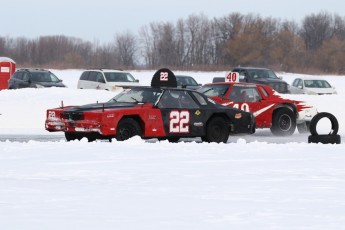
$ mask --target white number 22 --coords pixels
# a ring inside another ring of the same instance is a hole
[[[188,111],[171,111],[170,113],[170,117],[169,132],[172,133],[189,133],[189,129],[190,115]]]

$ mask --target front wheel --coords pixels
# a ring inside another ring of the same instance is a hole
[[[228,139],[230,132],[229,125],[224,118],[220,117],[214,117],[216,118],[212,118],[208,123],[206,129],[206,136],[204,137],[202,137],[202,141],[210,142],[214,142],[218,143],[222,142],[226,143]]]
[[[287,108],[282,108],[274,112],[272,122],[271,131],[274,135],[281,136],[291,136],[294,132],[296,128],[296,117],[293,111]]]
[[[123,141],[128,139],[132,137],[137,135],[141,136],[142,134],[141,128],[137,121],[132,118],[123,118],[118,124],[115,138],[119,141]]]

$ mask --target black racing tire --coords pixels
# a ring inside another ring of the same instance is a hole
[[[330,132],[329,135],[337,135],[339,129],[339,125],[337,120],[335,116],[333,114],[325,112],[320,112],[313,117],[310,123],[310,131],[311,135],[315,136],[319,135],[320,136],[317,132],[316,127],[317,127],[317,123],[323,118],[328,118],[331,122],[332,127]]]
[[[132,118],[125,118],[119,121],[116,131],[116,135],[115,138],[119,141],[123,141],[128,139],[132,137],[137,135],[141,137],[142,135],[142,131],[140,126],[136,120]]]
[[[211,142],[222,143],[220,142],[226,143],[229,137],[230,133],[230,131],[229,126],[225,119],[221,117],[213,117],[208,123],[206,129],[206,136],[201,138],[203,139],[202,140],[207,142]]]
[[[176,143],[181,139],[178,137],[167,137],[169,138],[165,137],[159,137],[158,140],[161,141],[166,141],[167,140],[171,143]]]
[[[288,108],[280,108],[280,109],[274,112],[273,115],[272,121],[272,125],[270,129],[273,134],[277,136],[290,136],[295,132],[296,126],[296,117],[293,111]]]
[[[310,135],[308,138],[308,143],[314,143],[331,144],[339,144],[341,143],[341,139],[339,134],[338,136],[337,134],[335,135]]]
[[[81,136],[75,133],[71,132],[65,132],[65,137],[67,141],[81,140],[82,138]]]
[[[310,121],[307,121],[300,124],[297,124],[297,128],[298,132],[302,134],[307,133],[309,132],[310,128]]]
[[[170,137],[166,139],[171,143],[176,143],[181,139],[178,137]]]

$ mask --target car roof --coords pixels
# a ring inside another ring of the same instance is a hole
[[[266,86],[262,84],[249,83],[245,82],[216,82],[214,83],[209,83],[205,84],[205,86],[212,85],[238,85],[253,86],[258,86],[256,85],[262,86]]]
[[[22,68],[15,71],[24,71],[39,72],[51,72],[49,70],[45,69],[31,68]]]
[[[125,71],[121,69],[88,69],[84,71],[92,71],[107,72],[127,72],[129,71]]]
[[[186,75],[175,75],[176,78],[194,78],[192,76]]]
[[[297,79],[308,80],[321,80],[328,81],[324,78],[314,77],[305,76],[301,76],[303,77],[297,77],[293,80]]]
[[[231,69],[241,69],[256,70],[271,70],[271,69],[263,67],[235,67]]]
[[[155,89],[170,90],[184,91],[197,92],[196,90],[188,88],[184,88],[172,87],[159,87],[143,86],[136,86],[131,88],[134,88],[132,89],[139,88],[144,88]]]

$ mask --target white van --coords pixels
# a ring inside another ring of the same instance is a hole
[[[139,80],[137,80],[128,72],[120,70],[110,69],[94,69],[92,70],[86,70],[82,73],[77,85],[77,89],[101,89],[106,90],[113,91],[125,88],[130,88],[135,86],[139,86]]]

